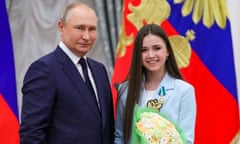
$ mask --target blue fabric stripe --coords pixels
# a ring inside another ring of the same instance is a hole
[[[231,34],[230,26],[230,22],[227,20],[226,29],[221,29],[215,22],[212,27],[208,28],[203,25],[202,20],[198,24],[194,24],[192,19],[192,15],[187,16],[182,18],[181,12],[182,4],[173,4],[173,0],[169,0],[171,7],[171,14],[168,20],[175,28],[180,34],[185,36],[186,31],[192,29],[195,33],[196,39],[190,42],[191,46],[200,58],[205,65],[209,70],[219,81],[234,97],[237,101],[237,93],[236,78],[234,65],[233,48]]]
[[[15,71],[14,64],[13,49],[12,45],[11,34],[9,25],[7,12],[5,2],[5,0],[0,0],[0,15],[1,23],[0,32],[1,36],[0,41],[0,86],[0,92],[3,96],[5,100],[14,113],[17,118],[18,118],[17,96],[16,88],[16,84]]]

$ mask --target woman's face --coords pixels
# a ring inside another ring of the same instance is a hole
[[[164,72],[165,70],[165,63],[169,54],[165,41],[160,37],[156,35],[150,34],[149,34],[143,38],[142,51],[142,63],[148,72],[159,72],[157,71]]]

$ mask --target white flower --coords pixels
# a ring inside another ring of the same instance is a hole
[[[150,144],[183,144],[183,142],[179,133],[173,124],[165,118],[159,114],[154,112],[144,112],[139,115],[139,118],[141,118],[137,121],[136,126],[137,130],[141,132],[144,136],[148,142]]]

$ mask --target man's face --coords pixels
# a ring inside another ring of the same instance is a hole
[[[93,46],[96,40],[97,34],[97,17],[94,11],[91,9],[83,5],[76,7],[69,11],[68,16],[67,14],[66,22],[60,21],[58,24],[59,32],[60,30],[62,40],[67,47],[74,53],[79,56],[82,56],[86,54]]]

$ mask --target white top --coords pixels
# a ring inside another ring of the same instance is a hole
[[[156,94],[156,90],[148,90],[144,89],[143,94],[142,98],[141,96],[140,99],[139,104],[142,106],[146,106],[146,105],[149,100],[154,98]]]

